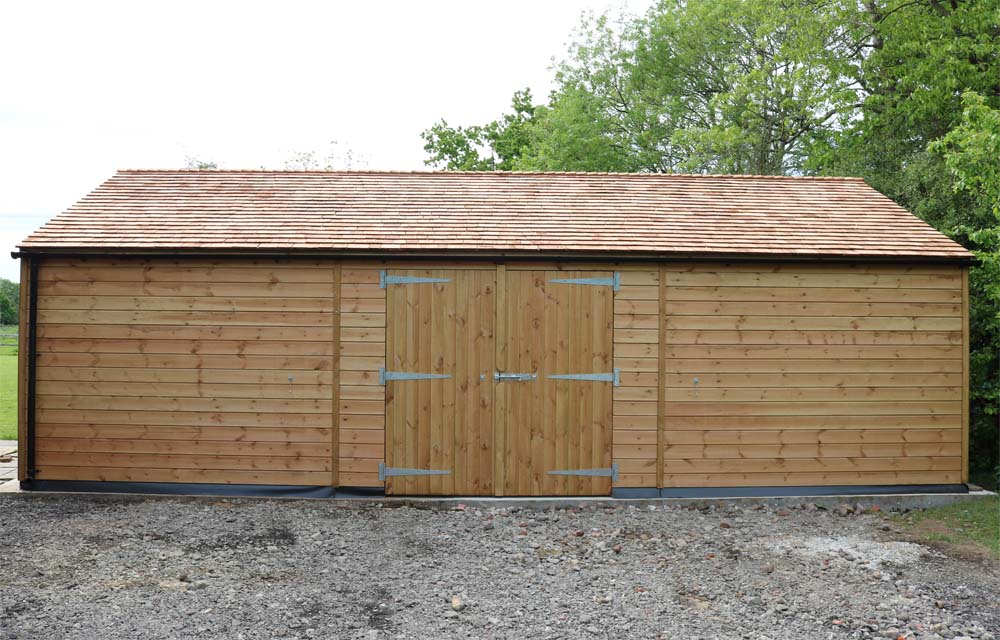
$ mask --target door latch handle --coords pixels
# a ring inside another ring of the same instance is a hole
[[[510,373],[494,372],[494,378],[495,382],[508,381],[529,381],[537,378],[537,374],[529,373]]]

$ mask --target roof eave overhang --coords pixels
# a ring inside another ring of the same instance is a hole
[[[356,250],[335,249],[273,248],[166,248],[104,247],[97,249],[90,247],[20,247],[10,255],[15,258],[39,256],[62,257],[248,257],[286,258],[299,257],[388,259],[397,260],[438,258],[442,259],[507,260],[555,259],[562,260],[588,260],[613,262],[662,261],[732,261],[755,262],[763,261],[890,262],[961,264],[975,263],[975,255],[905,254],[784,253],[715,252],[694,251],[688,252],[590,251],[429,249],[415,250],[360,249]]]

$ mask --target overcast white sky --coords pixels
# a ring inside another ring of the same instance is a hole
[[[652,0],[545,0],[382,2],[200,2],[10,2],[0,8],[0,277],[18,278],[17,262],[8,257],[17,242],[121,168],[182,168],[188,156],[218,162],[222,168],[281,168],[296,152],[330,153],[332,140],[362,159],[354,168],[419,169],[425,156],[419,133],[441,117],[456,125],[488,121],[507,108],[513,91],[528,85],[540,101],[550,90],[552,57],[560,58],[584,10],[643,13]]]

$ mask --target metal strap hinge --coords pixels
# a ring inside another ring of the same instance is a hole
[[[379,463],[379,481],[384,482],[388,477],[411,476],[422,476],[445,475],[450,475],[452,471],[448,470],[416,469],[412,468],[402,468],[388,467],[383,463]]]
[[[385,385],[387,381],[402,380],[446,379],[452,377],[447,374],[417,373],[392,371],[387,371],[383,368],[379,368],[379,384]]]
[[[560,278],[550,279],[549,282],[553,283],[586,285],[595,286],[611,286],[614,291],[619,291],[621,284],[620,272],[614,272],[612,277],[608,278]]]
[[[567,374],[556,374],[546,376],[550,379],[575,380],[584,381],[596,381],[611,382],[616,387],[620,386],[620,369],[616,368],[610,373]]]
[[[385,270],[381,270],[379,280],[380,288],[385,289],[390,284],[406,284],[429,283],[437,283],[450,282],[449,278],[420,277],[416,276],[410,276],[388,275]]]
[[[619,478],[617,463],[613,463],[610,468],[577,469],[575,470],[555,470],[546,472],[549,475],[576,476],[601,477],[610,477],[613,482],[617,482]]]

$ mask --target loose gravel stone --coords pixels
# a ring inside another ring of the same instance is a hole
[[[0,566],[0,638],[84,640],[334,638],[730,638],[913,639],[970,638],[996,640],[1000,634],[1000,577],[997,566],[954,558],[896,538],[898,532],[883,530],[883,516],[848,505],[851,517],[811,506],[778,509],[711,502],[699,507],[618,505],[538,511],[516,508],[491,509],[471,504],[439,511],[378,503],[306,501],[127,499],[40,497],[0,498],[4,559]]]

